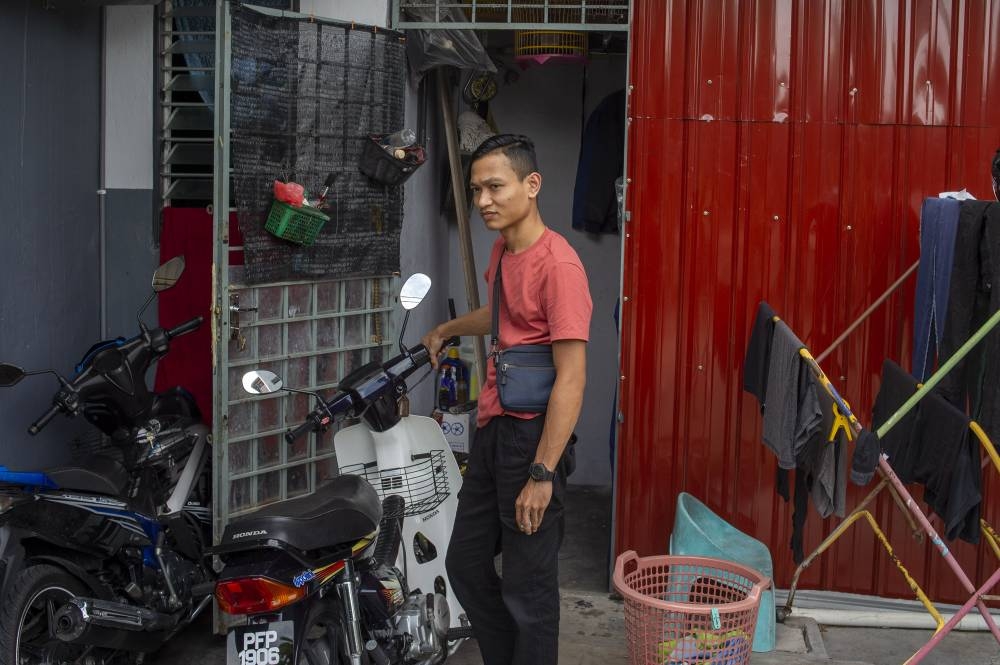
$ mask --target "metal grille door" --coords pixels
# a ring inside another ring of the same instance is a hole
[[[314,281],[290,281],[248,285],[242,261],[243,247],[231,244],[230,229],[231,66],[232,54],[229,38],[216,40],[216,87],[214,103],[214,137],[213,210],[214,242],[213,294],[214,446],[214,535],[216,543],[229,519],[265,504],[307,494],[339,471],[333,447],[333,431],[310,435],[289,446],[283,438],[286,430],[303,422],[315,403],[310,395],[281,393],[267,396],[251,396],[243,391],[241,377],[248,369],[269,369],[282,377],[287,387],[330,396],[343,375],[368,362],[381,359],[394,338],[389,314],[398,280],[390,276]],[[232,35],[231,5],[227,0],[216,1],[218,34]]]
[[[391,306],[389,296],[395,280],[387,278],[288,283],[251,287],[231,284],[230,333],[226,371],[228,379],[227,413],[222,417],[227,437],[225,467],[216,474],[228,487],[227,519],[261,505],[309,493],[324,481],[338,474],[333,448],[333,432],[309,435],[290,445],[284,441],[284,431],[303,422],[307,413],[315,407],[315,399],[309,395],[281,393],[265,396],[252,396],[242,390],[241,376],[250,369],[266,369],[277,373],[291,389],[314,391],[329,398],[341,377],[371,360],[381,360],[391,338],[387,336]]]

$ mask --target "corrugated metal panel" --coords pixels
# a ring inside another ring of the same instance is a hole
[[[636,0],[633,13],[628,206],[633,214],[625,244],[621,403],[625,420],[620,431],[616,550],[665,553],[678,491],[693,492],[737,526],[768,543],[775,557],[777,585],[788,587],[793,569],[789,547],[792,508],[775,496],[774,456],[760,444],[760,418],[755,400],[741,391],[743,355],[757,301],[769,300],[816,354],[820,352],[916,259],[919,210],[923,197],[963,186],[984,197],[989,196],[989,160],[1000,141],[1000,2],[793,0]],[[867,423],[883,358],[908,363],[915,281],[911,281],[823,363],[826,370]],[[910,592],[864,525],[851,531],[804,575],[803,586],[908,597]],[[965,601],[957,584],[926,547],[909,539],[905,521],[886,496],[876,510],[900,556],[937,601]],[[991,571],[992,555],[956,543],[959,560],[981,581]],[[811,551],[832,527],[813,515],[807,525],[805,548]],[[1000,521],[997,481],[989,480],[985,517]],[[848,505],[856,505],[868,490],[851,487]]]

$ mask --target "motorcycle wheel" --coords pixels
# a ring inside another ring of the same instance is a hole
[[[4,599],[2,612],[0,616],[0,662],[16,665],[51,665],[76,661],[86,654],[92,657],[96,663],[110,662],[92,651],[87,654],[88,647],[65,643],[51,635],[49,622],[56,610],[73,597],[85,594],[85,588],[80,581],[60,568],[48,565],[36,565],[28,568],[18,574],[11,587],[8,597]]]
[[[344,631],[340,620],[335,612],[326,608],[315,611],[311,616],[304,632],[304,640],[299,652],[297,665],[350,665],[350,660],[347,649]]]

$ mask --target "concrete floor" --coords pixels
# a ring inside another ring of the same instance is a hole
[[[565,665],[625,665],[629,663],[626,647],[622,602],[608,597],[609,568],[608,535],[610,531],[611,501],[609,488],[571,486],[568,499],[566,535],[560,555],[560,581],[562,592],[562,619],[559,663]],[[786,625],[777,625],[777,649],[771,653],[753,655],[750,665],[797,665],[808,663],[827,665],[900,665],[931,637],[928,631],[855,628],[821,627],[809,618],[794,617]],[[191,627],[146,661],[151,665],[225,665],[224,637],[212,635],[208,618]],[[953,633],[923,662],[927,665],[1000,665],[1000,647],[989,633]],[[470,639],[448,660],[449,665],[483,665],[476,642]]]

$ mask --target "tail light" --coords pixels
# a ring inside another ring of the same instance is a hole
[[[259,577],[234,579],[218,583],[215,590],[215,596],[221,610],[226,613],[235,615],[273,612],[303,598],[306,594],[305,588],[298,588],[268,579]]]

